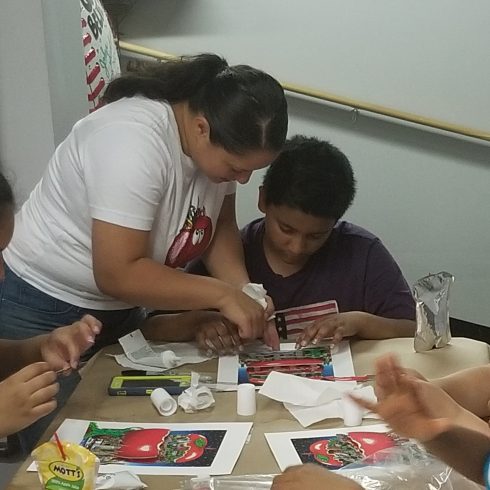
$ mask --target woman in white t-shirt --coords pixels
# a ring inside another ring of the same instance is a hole
[[[287,129],[287,105],[281,85],[266,73],[245,65],[230,66],[217,55],[205,54],[157,64],[145,73],[123,76],[110,83],[105,94],[106,105],[74,124],[71,132],[55,151],[43,177],[17,215],[14,236],[4,255],[6,270],[1,292],[0,313],[0,337],[22,338],[39,334],[75,321],[88,312],[105,324],[95,347],[114,342],[123,334],[135,328],[142,317],[140,307],[169,310],[216,309],[238,326],[242,338],[255,338],[264,335],[267,311],[240,290],[249,280],[243,261],[243,252],[235,218],[235,182],[246,183],[253,171],[267,166],[279,153],[285,140]],[[192,276],[180,270],[189,260],[201,255],[213,277]]]

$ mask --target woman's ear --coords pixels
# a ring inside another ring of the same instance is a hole
[[[205,138],[209,140],[210,134],[210,127],[208,122],[206,118],[202,115],[198,115],[193,118],[192,124],[194,135],[198,138]]]

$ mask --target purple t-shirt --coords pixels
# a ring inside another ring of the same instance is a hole
[[[244,247],[246,266],[252,282],[263,284],[278,310],[332,300],[337,300],[339,312],[362,311],[387,318],[415,320],[415,304],[409,287],[398,265],[379,239],[365,229],[345,221],[338,221],[327,241],[309,260],[301,270],[287,277],[280,276],[272,271],[266,259],[262,244],[264,232],[264,219],[257,219],[242,229],[242,239]]]

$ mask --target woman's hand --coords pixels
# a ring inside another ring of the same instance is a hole
[[[230,286],[218,305],[218,307],[223,316],[232,323],[237,325],[239,336],[243,339],[254,339],[263,337],[264,331],[266,327],[266,312],[261,305],[237,288]]]
[[[24,428],[53,411],[57,405],[55,397],[59,389],[56,374],[46,362],[39,362],[30,365],[10,376],[0,383],[0,436],[3,437],[16,432]]]
[[[43,338],[40,348],[42,357],[54,371],[76,369],[81,354],[94,344],[96,335],[101,331],[102,325],[100,321],[90,315],[84,315],[82,319],[69,326],[61,327],[54,330]]]

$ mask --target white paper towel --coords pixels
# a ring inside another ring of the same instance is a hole
[[[191,386],[178,396],[178,405],[187,413],[193,413],[199,410],[203,410],[215,404],[215,400],[209,388],[204,386],[198,386],[199,382],[199,374],[195,372],[191,372]]]
[[[215,400],[210,390],[206,386],[202,386],[197,388],[189,388],[182,393],[178,398],[178,403],[181,408],[187,413],[191,413],[208,408],[214,404]]]
[[[262,284],[253,283],[249,283],[242,287],[242,292],[244,293],[261,305],[265,309],[267,308],[267,304],[266,297],[267,292]]]

